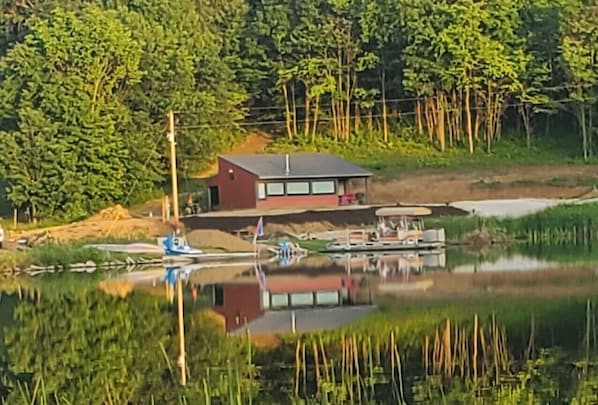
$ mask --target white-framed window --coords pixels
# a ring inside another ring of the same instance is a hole
[[[266,199],[266,185],[263,183],[258,183],[257,185],[257,189],[258,199],[262,200],[265,199]]]
[[[310,187],[309,182],[287,182],[286,185],[286,191],[287,195],[308,195],[310,190]]]
[[[290,294],[290,301],[291,299],[290,305],[293,306],[310,306],[314,304],[314,296],[312,292],[301,292],[299,293],[294,293]]]
[[[284,183],[267,183],[266,186],[266,191],[268,196],[283,196],[284,194]]]
[[[327,180],[323,181],[313,181],[312,184],[312,194],[334,194],[335,190],[335,182],[332,180]]]

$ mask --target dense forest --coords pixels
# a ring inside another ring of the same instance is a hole
[[[166,112],[175,110],[180,169],[191,174],[249,130],[258,128],[279,135],[289,144],[355,143],[390,149],[407,139],[444,151],[490,152],[508,128],[532,145],[538,136],[569,137],[578,143],[579,156],[589,160],[598,150],[594,120],[598,82],[598,2],[591,0],[287,0],[88,0],[2,0],[0,43],[0,170],[9,203],[36,218],[77,218],[113,202],[134,202],[148,197],[165,175]],[[558,124],[569,129],[565,134],[554,129]]]

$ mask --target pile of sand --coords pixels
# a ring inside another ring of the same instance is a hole
[[[195,247],[214,248],[237,252],[250,252],[254,251],[254,247],[252,243],[222,231],[210,229],[203,230],[195,230],[187,233],[186,237],[189,244]]]
[[[75,240],[94,239],[109,237],[121,238],[135,240],[163,236],[171,231],[171,227],[167,224],[162,223],[160,219],[140,218],[130,218],[117,221],[111,220],[98,220],[88,219],[83,221],[65,225],[30,231],[20,232],[15,232],[12,236],[16,239],[23,237],[32,240],[53,240],[57,242],[66,242]]]
[[[114,220],[129,219],[133,217],[130,212],[119,204],[105,209],[104,209],[94,216],[88,218],[88,221],[110,220]]]
[[[282,224],[270,223],[266,223],[264,231],[266,235],[275,234],[280,234],[299,235],[303,234],[324,232],[337,229],[334,225],[326,221],[320,221],[318,222],[294,223]],[[248,231],[253,232],[253,226],[250,230],[248,227]]]

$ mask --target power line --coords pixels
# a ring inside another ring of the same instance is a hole
[[[376,99],[368,100],[368,103],[379,105],[385,103],[405,103],[429,100],[435,100],[439,97],[436,94],[431,96],[414,96],[398,98],[394,98],[382,100],[379,95]],[[565,85],[551,86],[547,86],[535,89],[536,92],[548,92],[579,88],[584,89],[596,87],[596,85],[590,84],[575,85],[571,84],[563,84]],[[285,106],[265,106],[249,107],[245,106],[239,108],[239,110],[248,112],[251,116],[251,111],[262,111],[285,112]],[[175,114],[180,115],[197,115],[197,112],[185,111],[175,111]],[[295,106],[294,111],[300,111],[305,110],[305,106],[303,102]],[[331,108],[333,104],[320,104],[319,108],[324,109]],[[350,105],[355,106],[360,104],[360,101],[352,101]],[[312,97],[312,106],[314,105]]]
[[[236,123],[220,124],[199,124],[195,125],[179,126],[179,130],[222,128],[245,127],[271,125],[279,125],[286,124],[287,120],[269,120],[265,121],[241,122]],[[350,119],[354,119],[358,117],[364,121],[366,121],[370,118],[383,118],[385,114],[369,114],[359,115],[351,114],[348,118]],[[402,117],[413,116],[417,114],[413,111],[408,111],[404,112],[396,112],[396,118],[398,119]],[[518,103],[510,103],[504,104],[501,106],[505,108],[514,107],[518,107],[530,104],[520,102]],[[567,99],[553,100],[554,103],[565,104],[575,102],[577,101],[575,100],[568,98]],[[332,122],[336,119],[332,117],[319,117],[316,122]],[[470,107],[470,111],[483,111],[488,108],[485,106]],[[299,124],[309,122],[310,124],[314,120],[298,119],[290,121]],[[452,113],[454,112],[465,111],[465,109],[453,108],[446,109],[442,111]],[[548,103],[538,104],[545,107]],[[342,119],[347,119],[348,116],[343,116]],[[386,114],[387,118],[393,114]]]

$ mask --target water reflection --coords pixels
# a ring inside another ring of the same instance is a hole
[[[367,252],[310,257],[300,256],[283,257],[263,262],[239,261],[200,263],[176,268],[185,282],[185,295],[195,303],[201,301],[219,316],[227,332],[234,333],[248,329],[263,333],[296,330],[297,311],[311,310],[303,313],[306,318],[320,317],[323,321],[304,326],[303,330],[325,329],[335,323],[325,319],[326,315],[321,309],[344,308],[347,314],[358,313],[355,307],[371,305],[384,295],[410,295],[429,296],[449,294],[477,294],[506,288],[511,291],[519,291],[526,282],[542,283],[560,277],[562,264],[553,258],[548,260],[537,257],[524,246],[515,249],[497,250],[489,252],[469,252],[457,249],[425,251]],[[154,270],[125,273],[99,282],[102,289],[114,295],[125,296],[135,289],[148,291],[165,296],[172,302],[174,298],[174,290],[168,287],[168,270],[160,268]],[[578,275],[586,282],[592,281],[593,274],[582,271]],[[345,318],[348,323],[359,316],[335,314],[334,318]],[[525,281],[514,273],[529,273]],[[568,277],[576,273],[568,270]],[[586,257],[591,263],[592,255]]]
[[[271,395],[294,386],[296,346],[287,346],[258,360],[260,376],[253,375],[246,343],[225,337],[223,332],[243,335],[247,327],[253,334],[333,329],[363,317],[372,311],[371,305],[390,295],[412,296],[418,306],[428,298],[447,297],[504,292],[529,297],[542,294],[542,310],[552,303],[560,317],[556,323],[568,333],[541,332],[549,326],[545,318],[537,317],[530,326],[537,335],[561,339],[581,340],[587,333],[588,308],[583,298],[579,304],[568,299],[565,305],[555,304],[558,294],[588,296],[598,291],[596,273],[584,265],[595,263],[592,249],[520,247],[514,249],[480,253],[451,250],[424,255],[414,252],[364,254],[306,257],[292,263],[281,261],[257,263],[249,261],[186,266],[179,269],[184,277],[185,325],[190,383],[186,394],[192,403],[202,403],[205,395],[229,404],[227,395],[242,386],[245,394],[252,381],[260,379],[261,389]],[[92,403],[179,403],[178,375],[173,372],[178,354],[176,305],[169,304],[173,292],[167,288],[172,269],[157,268],[147,271],[86,274],[57,274],[0,284],[0,337],[5,345],[0,343],[0,404],[3,396],[10,403],[23,403],[17,384],[33,386],[42,379],[47,395],[58,395],[71,403],[81,403],[81,392]],[[359,361],[380,357],[372,367],[389,373],[388,352],[389,336],[373,331],[356,344],[358,353],[382,346],[376,357],[365,352]],[[518,316],[528,306],[514,309],[514,322],[507,342],[513,354],[524,352],[512,342],[522,342],[527,347],[531,338],[521,327],[530,325],[529,318]],[[342,364],[338,341],[333,341],[324,350],[337,364]],[[382,404],[391,394],[376,386],[377,397]],[[282,400],[265,397],[261,403],[289,403]],[[416,394],[417,384],[406,376],[405,382]],[[400,342],[425,342],[418,337]],[[415,343],[411,353],[422,353]],[[392,322],[380,320],[381,329]],[[312,355],[308,346],[306,358],[311,362]],[[311,384],[313,367],[306,380]],[[491,331],[492,324],[487,323],[484,331]]]

